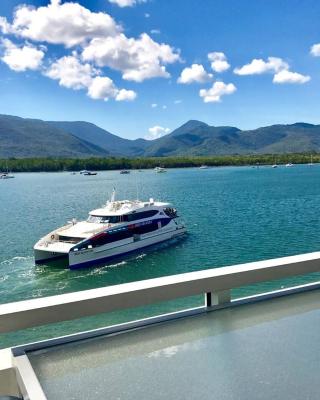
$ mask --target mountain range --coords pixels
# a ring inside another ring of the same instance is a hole
[[[281,124],[263,127],[252,130],[241,130],[235,127],[225,126],[211,126],[201,121],[191,120],[164,136],[153,141],[142,139],[130,140],[119,137],[91,123],[82,121],[69,122],[61,121],[44,121],[36,119],[29,119],[6,115],[0,115],[0,158],[49,157],[68,157],[72,158],[99,157],[136,157],[140,156],[151,157],[178,156],[196,156],[246,154],[273,154],[311,152],[320,152],[320,125],[315,125],[302,122],[288,125]]]

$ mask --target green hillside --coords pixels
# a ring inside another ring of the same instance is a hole
[[[40,120],[25,119],[6,115],[0,115],[0,158],[5,158],[14,157],[18,158],[29,157],[73,157],[106,156],[109,154],[106,150],[102,149],[95,145],[72,135],[66,132],[48,124]]]
[[[186,156],[190,157],[232,155],[247,155],[301,153],[320,152],[320,125],[314,125],[306,123],[297,123],[289,125],[274,125],[251,130],[241,130],[235,127],[223,126],[218,127],[212,126],[200,121],[191,120],[163,137],[150,141],[142,139],[130,140],[119,137],[91,123],[79,121],[73,122],[45,121],[22,118],[4,115],[0,115],[0,158],[56,157],[73,158],[102,157],[169,157]]]

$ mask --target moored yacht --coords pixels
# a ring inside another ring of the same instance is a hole
[[[161,167],[157,166],[159,167],[155,167],[154,170],[156,173],[163,173],[167,172],[165,168]]]
[[[14,175],[8,173],[8,172],[6,173],[0,173],[0,179],[9,179],[14,178]]]
[[[87,220],[78,222],[74,219],[66,225],[51,232],[37,242],[34,247],[35,264],[46,264],[51,261],[57,261],[64,258],[70,269],[85,267],[96,264],[106,263],[112,259],[137,250],[183,235],[186,231],[185,225],[178,220],[177,211],[168,203],[151,200],[145,201],[115,200],[115,192],[113,192],[111,199],[101,208],[91,211]]]

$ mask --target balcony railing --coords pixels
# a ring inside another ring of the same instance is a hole
[[[204,312],[266,298],[266,297],[284,295],[299,290],[308,290],[320,287],[318,282],[301,286],[295,289],[291,288],[243,299],[231,300],[231,290],[240,287],[258,283],[313,273],[320,272],[320,252],[230,266],[129,283],[54,296],[23,301],[0,305],[0,333],[4,333],[37,326],[80,318],[118,310],[150,305],[155,303],[202,294],[204,295],[204,305],[192,312]],[[27,358],[23,353],[24,347],[12,350],[12,364],[6,368],[2,367],[7,372],[15,368],[17,374],[19,390],[31,399],[40,397],[34,397],[28,392],[28,388],[35,388],[34,375]],[[146,320],[139,321],[139,326],[179,317],[187,313],[182,311],[168,315],[150,318]],[[119,330],[138,326],[134,323],[115,328]],[[100,330],[95,333],[88,333],[89,336],[105,333]],[[0,388],[0,395],[5,392],[6,387]],[[33,385],[27,382],[31,375]],[[1,363],[0,364],[0,383],[1,381]],[[79,335],[73,335],[75,341]],[[60,343],[65,339],[61,338]]]

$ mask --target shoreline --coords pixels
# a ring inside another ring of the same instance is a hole
[[[291,154],[267,155],[241,155],[219,156],[194,156],[143,158],[87,158],[83,159],[63,158],[25,158],[17,159],[13,158],[5,159],[0,159],[0,171],[9,171],[13,173],[24,172],[77,172],[85,169],[95,171],[116,171],[124,169],[131,170],[144,170],[153,169],[158,166],[166,168],[199,168],[202,164],[211,167],[244,166],[251,166],[255,167],[273,165],[284,166],[288,163],[297,164],[315,164],[320,163],[320,153],[293,153]]]

